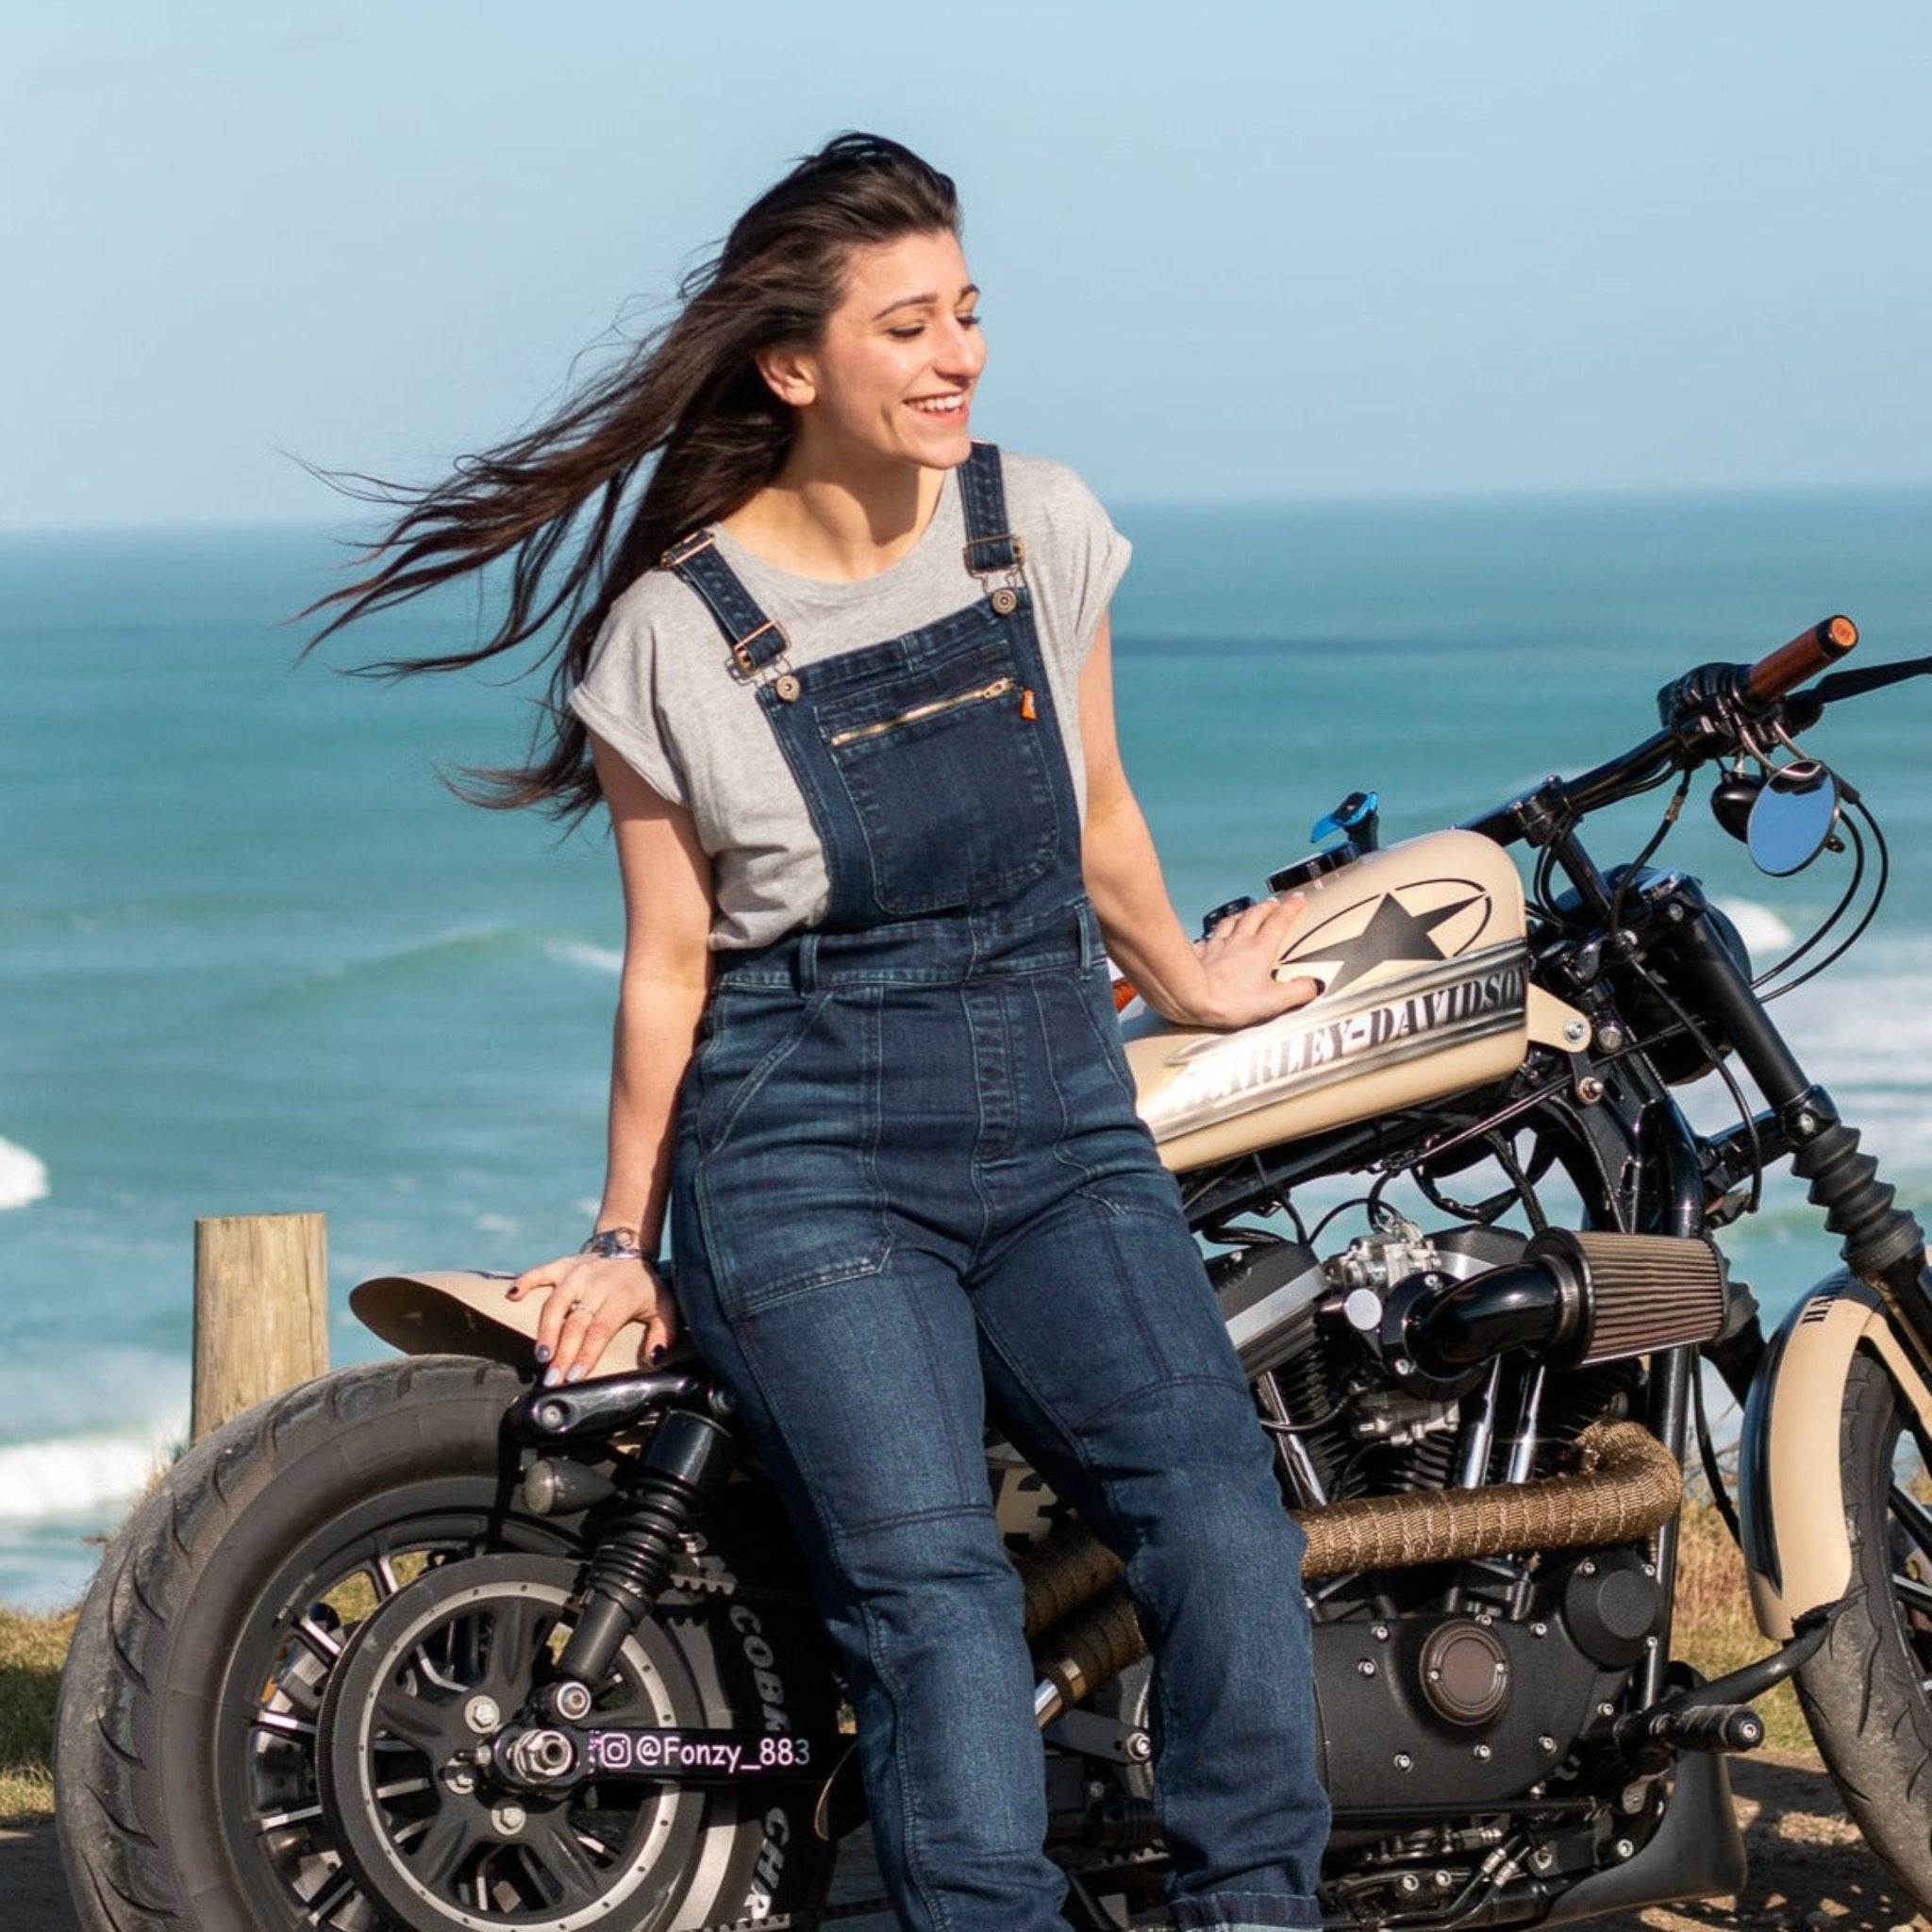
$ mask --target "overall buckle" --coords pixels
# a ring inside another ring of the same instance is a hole
[[[995,613],[1002,617],[1009,616],[1018,606],[1020,590],[1024,587],[1024,546],[1023,539],[1015,533],[1008,532],[995,535],[967,539],[963,550],[966,570],[986,585],[989,578],[1002,578],[997,587],[988,587],[989,600]],[[975,558],[975,550],[1003,545],[1008,551],[1005,560],[981,565]]]
[[[799,696],[801,687],[789,663],[790,641],[782,626],[774,620],[768,618],[753,631],[733,641],[730,647],[736,672],[741,681],[769,685],[783,702],[791,703]],[[752,654],[748,646],[768,632],[775,634],[779,641],[779,650],[762,664]]]
[[[968,539],[963,546],[965,566],[969,574],[984,578],[994,575],[1017,576],[1024,567],[1024,541],[1015,533],[1007,532],[995,535]],[[1011,549],[1009,560],[983,565],[976,562],[974,554],[977,549],[1004,544]]]

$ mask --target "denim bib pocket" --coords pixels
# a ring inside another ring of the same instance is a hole
[[[1053,725],[1036,715],[1035,701],[1011,651],[997,638],[973,651],[874,680],[859,692],[825,698],[817,710],[819,734],[862,833],[873,897],[881,911],[899,918],[1001,900],[1043,874],[1058,857],[1059,834],[1050,758],[1059,751]]]

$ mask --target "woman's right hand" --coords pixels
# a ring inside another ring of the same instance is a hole
[[[580,1380],[593,1369],[618,1330],[633,1319],[645,1324],[641,1360],[645,1366],[659,1359],[676,1338],[679,1324],[675,1301],[650,1264],[633,1257],[607,1257],[580,1253],[539,1265],[520,1274],[506,1291],[510,1300],[546,1291],[537,1334],[537,1358],[544,1367],[544,1387]]]
[[[1201,963],[1206,991],[1199,1009],[1185,1016],[1185,1022],[1224,1029],[1254,1024],[1309,1002],[1322,990],[1314,979],[1300,976],[1282,983],[1273,976],[1307,906],[1297,893],[1285,898],[1267,898],[1219,921],[1210,934],[1195,942],[1194,950]]]

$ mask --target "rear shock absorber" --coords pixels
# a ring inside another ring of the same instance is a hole
[[[728,1481],[737,1458],[737,1446],[729,1430],[712,1418],[690,1409],[675,1409],[664,1415],[651,1440],[626,1507],[593,1555],[580,1616],[559,1659],[557,1676],[544,1697],[555,1716],[575,1724],[589,1713],[594,1688],[608,1675],[625,1641],[640,1626],[665,1586],[682,1537]]]

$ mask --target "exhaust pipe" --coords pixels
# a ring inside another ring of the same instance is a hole
[[[1306,1579],[1540,1550],[1622,1542],[1650,1533],[1674,1514],[1682,1499],[1682,1474],[1669,1452],[1639,1424],[1614,1422],[1592,1424],[1574,1443],[1574,1472],[1529,1483],[1352,1500],[1293,1514],[1308,1541],[1302,1573]],[[1043,1727],[1145,1653],[1146,1645],[1131,1599],[1116,1579],[1124,1565],[1083,1525],[1072,1523],[1016,1561],[1025,1587],[1027,1636],[1050,1629],[1050,1641],[1037,1657],[1036,1718]]]

